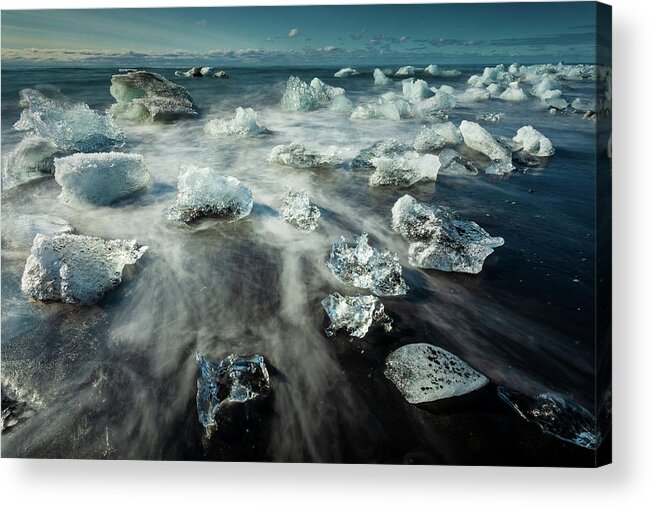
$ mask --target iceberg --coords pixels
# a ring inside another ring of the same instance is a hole
[[[415,67],[411,66],[405,66],[401,67],[396,71],[394,75],[397,77],[404,76],[414,76],[415,74]]]
[[[447,122],[435,125],[428,127],[422,127],[415,139],[413,145],[414,149],[419,152],[429,152],[442,149],[447,146],[454,146],[462,143],[463,141],[460,131],[452,122]]]
[[[382,325],[387,333],[392,328],[392,320],[385,313],[383,305],[377,297],[372,295],[358,296],[343,296],[337,292],[329,295],[320,302],[325,310],[331,322],[325,333],[330,337],[335,335],[338,330],[344,329],[351,337],[362,338],[367,334],[372,325]]]
[[[460,71],[451,69],[447,70],[448,69],[440,69],[438,65],[431,64],[427,66],[424,70],[424,72],[434,77],[448,78],[452,78],[457,77],[461,75]]]
[[[31,139],[30,151],[41,154],[53,148],[46,148],[43,143],[50,142],[60,151],[68,153],[81,152],[105,152],[124,145],[125,139],[124,133],[113,121],[110,117],[98,113],[85,104],[69,103],[48,98],[40,92],[32,89],[25,89],[20,92],[20,103],[26,107],[21,114],[20,119],[13,125],[16,130],[28,132],[41,140]],[[42,143],[40,148],[36,148],[34,143]]]
[[[462,103],[470,103],[484,101],[489,100],[491,96],[490,92],[486,89],[482,88],[467,88],[463,93],[459,94],[456,98],[457,102]]]
[[[270,391],[270,377],[263,356],[259,355],[253,355],[237,356],[232,353],[217,363],[206,360],[198,350],[196,356],[196,361],[200,369],[200,376],[197,381],[196,405],[200,423],[207,429],[217,429],[216,417],[221,410],[235,403],[245,403],[258,398],[264,398]]]
[[[447,208],[428,205],[417,200],[409,195],[404,195],[392,207],[392,228],[401,234],[404,239],[410,242],[409,249],[409,263],[417,267],[450,272],[460,272],[476,274],[481,271],[485,260],[496,248],[505,244],[501,237],[492,237],[475,222],[458,219],[455,213]]]
[[[335,71],[334,77],[340,78],[344,78],[359,75],[359,73],[356,69],[348,67],[347,68],[343,68],[336,72]]]
[[[118,286],[121,282],[125,266],[135,264],[149,248],[137,245],[135,240],[107,240],[95,237],[67,234],[48,236],[37,234],[32,245],[31,254],[27,260],[21,282],[21,288],[24,293],[39,300],[57,300],[72,304],[93,304],[100,300],[104,294]]]
[[[20,248],[30,249],[37,234],[49,236],[53,236],[66,233],[70,234],[74,233],[74,228],[66,221],[60,218],[42,214],[25,214],[27,215],[9,216],[3,219],[3,226],[4,232],[7,236],[10,243]]]
[[[515,170],[511,162],[512,159],[510,151],[502,145],[477,123],[463,120],[460,125],[459,129],[461,132],[464,142],[467,146],[491,159],[495,163],[486,171],[495,174],[504,174]]]
[[[508,88],[502,93],[498,96],[503,100],[512,101],[522,101],[527,99],[526,95],[524,91],[519,87],[519,83],[517,81],[509,84],[509,88]]]
[[[21,140],[11,151],[3,156],[2,163],[2,186],[5,190],[36,179],[51,176],[54,170],[54,158],[59,152],[58,147],[50,140],[39,137],[33,135],[29,135]]]
[[[556,393],[548,392],[531,397],[498,386],[498,394],[500,398],[526,420],[535,424],[544,432],[560,439],[591,450],[596,450],[599,444],[596,434],[596,424],[594,416],[586,409],[572,400]]]
[[[408,187],[418,182],[425,181],[436,181],[437,175],[441,164],[437,156],[429,154],[420,155],[416,151],[407,152],[402,155],[386,156],[376,157],[370,161],[375,168],[375,172],[369,177],[369,186],[385,186]]]
[[[512,141],[515,152],[521,150],[528,154],[538,157],[548,157],[553,155],[555,151],[550,140],[531,126],[522,126],[517,132]]]
[[[377,68],[373,71],[374,83],[377,85],[389,85],[393,83],[392,79],[389,78],[381,69]]]
[[[151,177],[144,163],[142,155],[114,152],[107,153],[79,153],[65,157],[55,159],[55,180],[63,188],[58,200],[67,205],[76,208],[82,208],[88,205],[94,206],[108,205],[148,187],[151,181]]]
[[[195,116],[197,112],[191,97],[185,88],[171,82],[159,74],[145,71],[138,71],[125,74],[118,74],[111,77],[110,93],[117,100],[109,110],[116,117],[126,120],[139,122],[168,121]]]
[[[448,351],[427,343],[415,343],[403,346],[390,353],[386,360],[384,374],[397,388],[409,403],[416,404],[434,401],[464,395],[479,389],[487,385],[489,381],[487,377],[475,370],[462,360]]]
[[[364,289],[368,289],[377,296],[403,295],[407,293],[408,288],[402,276],[402,268],[396,254],[386,250],[380,252],[369,245],[367,233],[363,233],[356,240],[355,248],[348,247],[344,237],[333,244],[331,252],[327,265],[335,277],[343,283]]]
[[[269,130],[262,126],[258,125],[257,120],[257,114],[253,109],[237,107],[235,118],[231,120],[221,118],[209,121],[203,130],[208,134],[216,137],[235,136],[239,136],[244,137],[270,133]]]
[[[297,77],[292,75],[288,81],[281,100],[281,106],[284,110],[293,111],[309,111],[317,108],[319,104],[317,93],[315,89]]]
[[[320,215],[320,211],[318,207],[310,204],[309,197],[305,191],[294,191],[288,187],[286,194],[282,202],[280,210],[280,215],[281,219],[291,224],[299,229],[311,231],[317,228]]]
[[[174,203],[168,208],[164,210],[165,217],[171,221],[187,224],[201,218],[227,218],[233,220],[241,219],[249,215],[253,206],[253,197],[250,189],[245,186],[236,178],[221,175],[211,168],[201,168],[193,166],[185,166],[177,179],[179,192]]]
[[[352,160],[351,165],[352,169],[368,169],[373,168],[372,160],[376,158],[384,156],[399,155],[403,154],[410,150],[410,147],[401,141],[394,139],[387,139],[377,141],[369,147],[362,149],[358,155]]]
[[[338,96],[346,94],[344,88],[331,86],[325,83],[320,79],[315,77],[310,83],[310,87],[315,91],[317,99],[320,103],[328,103]]]
[[[596,106],[595,101],[590,99],[576,98],[571,104],[572,108],[578,111],[583,112],[592,112],[596,111]]]
[[[333,147],[324,153],[319,153],[308,150],[305,146],[299,143],[293,143],[286,145],[279,145],[273,148],[269,156],[269,162],[281,165],[304,169],[314,168],[319,169],[326,169],[335,168],[341,166],[343,161],[337,149]]]
[[[417,102],[434,95],[424,80],[415,80],[411,78],[402,81],[402,91],[404,99],[410,102]]]

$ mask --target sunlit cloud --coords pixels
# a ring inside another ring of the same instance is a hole
[[[288,35],[291,38],[296,37],[300,35],[300,30],[297,28],[293,28],[289,30]]]

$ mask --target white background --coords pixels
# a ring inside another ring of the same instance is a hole
[[[94,506],[153,505],[248,505],[273,506],[352,504],[431,506],[476,504],[487,506],[651,505],[651,400],[649,379],[651,355],[649,280],[651,221],[651,134],[649,130],[651,75],[648,53],[651,48],[648,1],[636,0],[613,0],[614,81],[613,266],[614,298],[614,465],[595,470],[501,468],[310,465],[211,463],[0,460],[0,501],[4,506],[45,504],[49,506],[90,504]],[[50,8],[57,7],[86,8],[92,3],[66,0],[54,2],[23,0],[0,0],[1,9]],[[179,6],[181,1],[150,0],[93,2],[92,7]],[[279,2],[194,1],[190,5],[274,4]],[[282,4],[311,3],[286,0]],[[382,3],[358,0],[354,3]]]

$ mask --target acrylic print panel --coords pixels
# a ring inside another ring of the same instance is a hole
[[[543,3],[6,11],[2,15],[2,457],[483,465],[594,466],[610,461],[610,7],[592,2]]]

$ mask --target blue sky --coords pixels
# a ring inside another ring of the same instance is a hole
[[[139,64],[151,63],[227,65],[290,64],[310,64],[469,63],[585,61],[594,61],[595,6],[593,2],[547,2],[539,3],[317,6],[309,7],[278,7],[58,10],[2,11],[2,58],[4,63],[41,63],[45,62]]]

